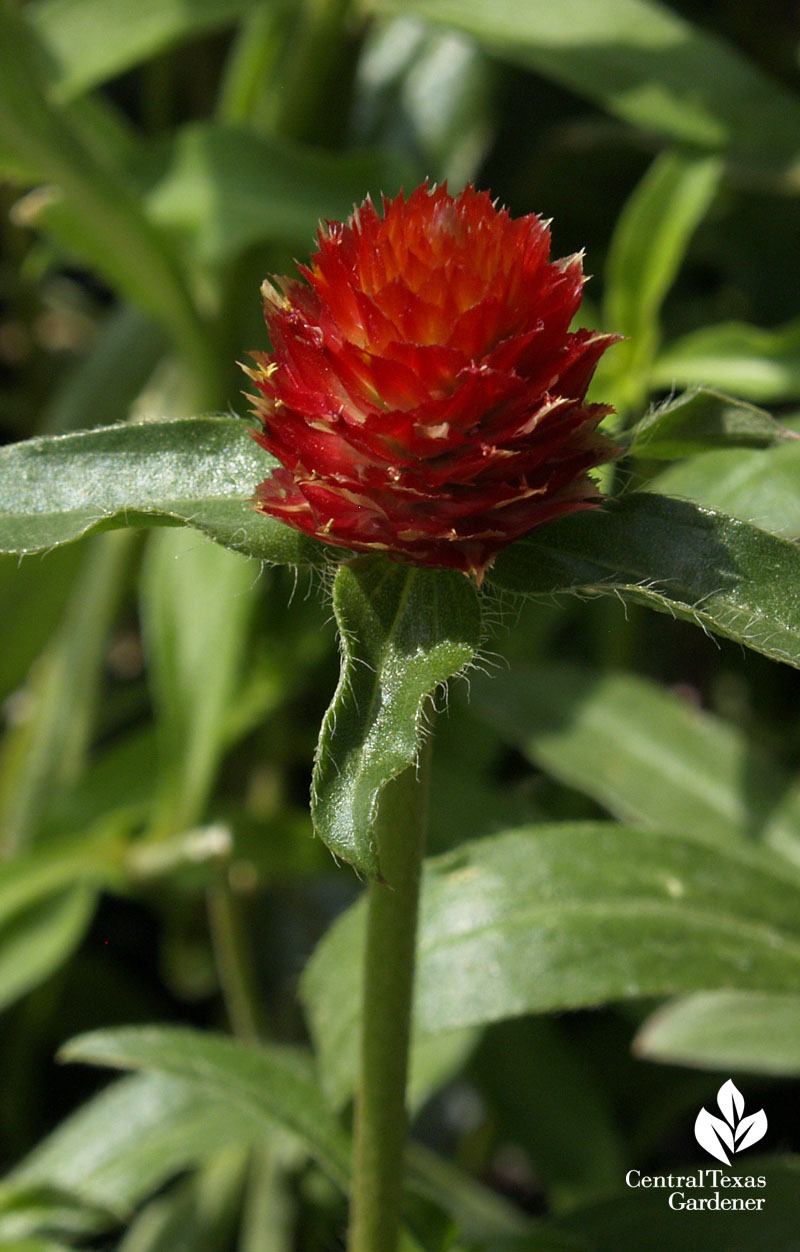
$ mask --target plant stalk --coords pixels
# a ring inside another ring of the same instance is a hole
[[[386,787],[381,800],[376,827],[383,881],[371,880],[368,890],[368,914],[363,989],[360,1065],[356,1102],[355,1145],[348,1252],[396,1252],[400,1220],[404,1156],[408,1125],[405,1103],[412,1004],[420,876],[425,836],[430,750],[429,740],[416,767],[412,766]]]

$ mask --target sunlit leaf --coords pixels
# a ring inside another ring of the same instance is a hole
[[[270,562],[306,563],[322,560],[323,546],[253,510],[254,491],[275,463],[256,446],[243,422],[223,416],[117,426],[57,437],[43,437],[0,449],[0,552],[27,554],[68,542],[94,530],[165,523],[192,525],[223,545]]]

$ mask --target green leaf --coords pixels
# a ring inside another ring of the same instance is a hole
[[[472,701],[483,717],[532,762],[561,781],[589,795],[620,819],[652,828],[721,841],[761,835],[777,801],[790,784],[790,776],[732,726],[643,677],[554,663],[538,667],[522,666],[472,684]]]
[[[60,1128],[13,1174],[14,1183],[59,1185],[94,1203],[125,1210],[167,1176],[199,1159],[222,1141],[245,1143],[275,1134],[275,1122],[298,1139],[341,1190],[348,1191],[350,1141],[316,1085],[310,1058],[296,1049],[241,1044],[227,1038],[174,1027],[139,1027],[95,1032],[72,1041],[61,1051],[64,1059],[149,1071],[146,1079],[128,1080],[103,1093]],[[532,1223],[502,1200],[467,1180],[448,1163],[415,1146],[409,1156],[410,1187],[416,1194],[429,1197],[480,1237],[505,1236],[531,1229]],[[144,1138],[149,1151],[140,1150]]]
[[[642,341],[649,345],[657,329],[658,315],[664,298],[675,280],[692,234],[708,210],[718,188],[723,165],[718,159],[666,151],[657,157],[625,205],[611,241],[605,276],[604,321],[607,326],[628,337],[637,345]]]
[[[157,1074],[138,1074],[116,1081],[70,1116],[18,1165],[9,1179],[14,1186],[46,1185],[73,1194],[89,1205],[107,1210],[122,1220],[148,1196],[173,1177],[212,1157],[220,1149],[254,1142],[264,1131],[264,1125],[243,1114],[238,1103],[212,1098],[199,1091],[196,1084]]]
[[[74,1252],[74,1246],[65,1244],[47,1239],[19,1239],[15,1237],[12,1241],[7,1241],[0,1239],[0,1252]]]
[[[254,492],[276,462],[256,446],[242,421],[222,416],[116,426],[62,436],[39,438],[0,448],[0,552],[24,554],[47,549],[97,530],[166,523],[191,525],[225,546],[271,563],[314,563],[323,560],[324,546],[253,510]]]
[[[116,0],[111,7],[99,0],[35,0],[24,9],[54,62],[55,78],[54,86],[59,99],[65,100],[127,70],[179,42],[232,23],[255,5],[255,0],[194,0],[188,5],[179,0]]]
[[[647,484],[647,490],[688,500],[704,508],[710,508],[751,523],[759,528],[784,538],[796,540],[800,538],[800,445],[793,442],[761,451],[756,456],[750,451],[727,449],[701,454],[666,468]]]
[[[83,938],[90,923],[95,908],[95,893],[87,887],[77,886],[33,904],[15,914],[0,926],[0,1009],[4,1008],[45,980],[69,958]]]
[[[200,820],[227,742],[227,720],[240,686],[245,660],[249,654],[248,636],[256,601],[255,583],[258,567],[238,554],[201,540],[188,529],[159,531],[150,536],[140,582],[143,633],[149,663],[148,674],[157,711],[161,750],[159,764],[162,792],[155,822],[162,835],[187,828]]]
[[[792,666],[800,667],[800,552],[795,545],[729,517],[657,494],[635,493],[607,503],[603,510],[577,513],[551,523],[503,551],[487,577],[487,584],[518,593],[541,594],[562,591],[608,594],[682,618]]]
[[[130,307],[123,306],[110,313],[99,329],[97,337],[86,356],[67,375],[64,381],[51,395],[44,411],[40,431],[46,434],[59,434],[94,426],[106,426],[127,420],[134,404],[166,349],[165,336],[154,324]]]
[[[207,1252],[229,1252],[237,1226],[247,1158],[240,1151],[228,1149],[218,1153],[190,1178],[181,1182],[166,1195],[157,1197],[138,1214],[118,1246],[117,1252]]]
[[[332,852],[367,874],[380,873],[380,848],[376,847],[372,829],[382,788],[414,761],[419,745],[425,702],[435,689],[470,663],[480,643],[480,609],[475,587],[460,573],[392,563],[382,557],[349,561],[340,568],[333,588],[333,605],[341,640],[341,669],[339,683],[323,723],[316,755],[312,791],[312,814],[316,830]]]
[[[3,1183],[0,1189],[0,1249],[24,1240],[44,1233],[62,1236],[92,1235],[108,1227],[110,1223],[110,1214],[96,1209],[89,1208],[74,1196],[49,1187],[16,1187]]]
[[[121,844],[106,832],[100,837],[93,834],[51,846],[47,850],[18,855],[0,866],[0,1007],[5,1007],[48,977],[70,956],[82,939],[91,920],[98,887],[117,885],[120,877]]]
[[[660,336],[659,315],[663,300],[676,278],[693,233],[717,194],[723,163],[716,158],[666,152],[657,157],[625,205],[612,237],[606,270],[603,324],[609,329],[626,337],[607,366],[606,377],[612,370],[621,407],[638,404]]]
[[[321,219],[345,219],[369,191],[378,200],[381,193],[394,194],[402,185],[413,186],[420,179],[409,162],[382,152],[331,153],[256,135],[245,127],[203,123],[187,125],[149,154],[143,173],[145,203],[150,217],[163,227],[189,238],[194,252],[207,263],[224,264],[251,245],[266,240],[305,250],[312,242]]]
[[[730,44],[679,16],[673,9],[650,0],[565,0],[555,5],[546,0],[500,0],[491,6],[480,0],[367,0],[367,7],[376,12],[412,14],[465,31],[500,56],[541,73],[649,133],[724,153],[749,165],[792,173],[800,150],[800,102],[791,91],[765,75]]]
[[[68,601],[80,555],[77,547],[47,554],[37,559],[21,563],[14,557],[0,557],[0,603],[14,604],[14,611],[0,615],[0,701],[4,701],[24,680],[30,667],[57,626]],[[20,622],[25,622],[25,630],[20,630]]]
[[[43,55],[23,17],[5,5],[0,7],[0,36],[5,54],[0,86],[0,145],[5,153],[18,156],[29,177],[48,184],[45,194],[35,197],[39,204],[55,201],[51,225],[77,257],[96,268],[107,280],[160,324],[190,361],[198,396],[216,395],[217,369],[213,343],[190,294],[187,279],[176,253],[142,213],[140,199],[126,174],[99,159],[67,117],[47,99],[44,84]]]
[[[142,1027],[100,1031],[78,1037],[63,1048],[62,1059],[129,1069],[141,1069],[189,1083],[204,1096],[228,1102],[256,1132],[263,1132],[265,1122],[277,1121],[298,1136],[331,1179],[346,1190],[349,1176],[349,1140],[317,1089],[309,1059],[299,1050],[286,1047],[242,1045],[228,1038],[177,1027]]]
[[[526,1014],[590,1006],[606,1002],[720,987],[784,991],[796,988],[800,967],[800,875],[776,856],[744,845],[717,846],[693,839],[598,823],[563,823],[485,837],[425,864],[415,1003],[415,1027],[419,1035]],[[324,936],[305,972],[302,992],[322,1073],[341,1064],[341,1053],[355,1054],[359,1028],[364,909],[357,904]]]
[[[625,1171],[621,1137],[612,1108],[612,1095],[599,1079],[603,1053],[596,1058],[569,1033],[565,1024],[548,1017],[530,1017],[498,1024],[487,1031],[470,1074],[488,1105],[491,1120],[502,1127],[503,1137],[524,1149],[545,1193],[549,1211],[562,1211],[615,1190]]]
[[[0,828],[6,851],[27,844],[38,836],[42,812],[55,789],[73,783],[82,770],[94,726],[100,682],[104,672],[109,634],[119,610],[131,553],[131,535],[106,535],[93,540],[86,550],[61,623],[32,674],[24,696],[28,703],[27,716],[5,734],[0,755]]]
[[[652,369],[651,380],[654,386],[671,387],[696,385],[718,387],[759,403],[775,403],[800,398],[800,318],[771,331],[743,323],[728,323],[701,329],[676,340],[661,352]]]
[[[627,450],[629,454],[642,458],[671,460],[722,447],[764,448],[798,441],[798,434],[775,420],[769,413],[737,399],[708,389],[691,390],[655,408],[638,422],[631,430]]]
[[[668,1003],[647,1020],[637,1034],[633,1047],[636,1054],[644,1059],[723,1071],[737,1070],[794,1077],[800,1075],[800,996],[757,992],[719,991],[692,995]]]

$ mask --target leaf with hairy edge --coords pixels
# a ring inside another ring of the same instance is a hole
[[[651,1060],[715,1070],[743,1070],[757,1073],[793,1076],[800,1075],[800,995],[749,991],[699,992],[671,1002],[657,1010],[641,1027],[632,1046],[636,1055]]]
[[[627,447],[629,454],[650,459],[671,460],[719,448],[764,448],[798,440],[798,434],[775,420],[769,413],[745,402],[708,389],[698,389],[686,393],[654,409],[639,421],[631,430]]]
[[[592,1006],[608,1002],[719,987],[784,991],[796,989],[800,975],[800,874],[775,855],[737,843],[725,848],[695,839],[628,828],[611,823],[559,823],[488,836],[427,862],[424,869],[415,1002],[415,1029],[419,1035],[523,1015]],[[346,1055],[354,1066],[358,1043],[365,911],[361,902],[349,910],[323,938],[305,972],[302,989],[321,1073],[340,1068]]]
[[[243,421],[227,417],[204,417],[108,427],[69,435],[38,438],[0,448],[0,553],[28,554],[63,544],[95,530],[166,523],[191,525],[227,547],[272,563],[320,563],[324,558],[325,546],[253,510],[254,491],[276,462],[254,444]]]
[[[800,550],[793,544],[733,518],[667,497],[641,492],[608,502],[602,511],[587,511],[554,521],[501,553],[486,582],[501,589],[526,594],[541,594],[565,591],[612,595],[685,619],[779,661],[800,667]]]
[[[321,728],[312,786],[312,815],[317,832],[333,853],[371,876],[380,873],[380,849],[376,847],[372,831],[381,789],[414,761],[418,748],[425,699],[441,684],[469,664],[479,646],[481,629],[480,606],[475,588],[461,573],[392,563],[380,556],[355,559],[340,568],[334,585],[333,606],[340,633],[342,655],[340,681]]]

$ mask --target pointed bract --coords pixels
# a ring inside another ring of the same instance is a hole
[[[597,425],[610,409],[584,400],[596,363],[616,336],[568,329],[580,303],[583,281],[581,256],[550,262],[548,225],[535,215],[514,219],[469,185],[457,198],[426,182],[406,198],[385,199],[381,216],[368,198],[345,223],[331,222],[319,231],[319,249],[297,279],[262,286],[273,354],[255,354],[256,413],[264,428],[255,436],[282,464],[257,490],[258,508],[313,536],[356,551],[383,551],[395,559],[458,569],[479,579],[503,546],[554,517],[598,504],[601,497],[588,471],[617,453]]]

